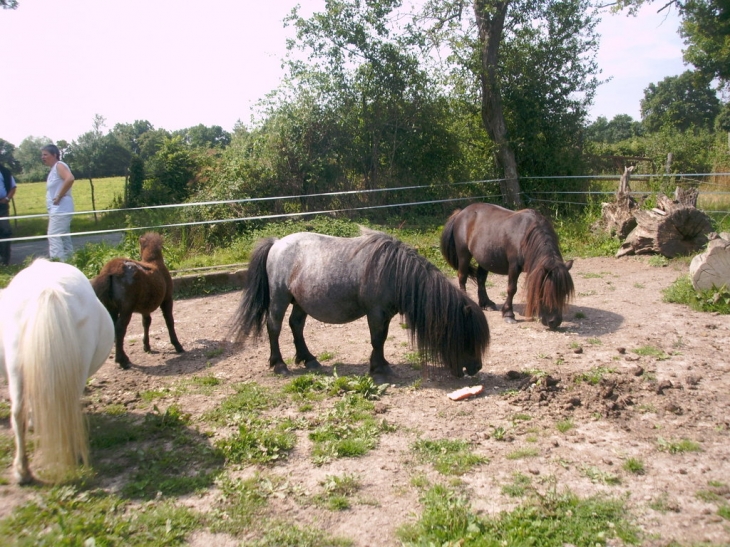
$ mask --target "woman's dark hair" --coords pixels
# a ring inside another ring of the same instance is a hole
[[[60,151],[58,147],[53,144],[49,144],[41,148],[42,151],[45,151],[51,154],[60,160]]]

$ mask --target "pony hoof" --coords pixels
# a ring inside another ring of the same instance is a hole
[[[130,362],[128,359],[123,361],[118,361],[119,367],[125,370],[131,369],[130,368]]]
[[[497,308],[496,304],[492,303],[481,304],[480,302],[480,307],[485,310],[492,311],[497,311]]]
[[[504,318],[503,316],[504,321],[509,324],[513,324],[517,323],[517,322],[514,317],[505,316]]]
[[[309,370],[313,370],[320,369],[322,365],[315,359],[314,359],[305,363],[305,368]]]
[[[286,364],[281,363],[281,364],[274,365],[273,370],[274,373],[279,375],[283,375],[285,376],[290,374],[290,372]]]
[[[177,345],[179,346],[175,346],[175,349],[177,353],[184,353],[185,351],[181,345]]]
[[[32,484],[34,480],[30,472],[29,471],[21,472],[16,471],[14,474],[14,477],[17,484],[21,486]]]

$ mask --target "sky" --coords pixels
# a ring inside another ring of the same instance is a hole
[[[206,0],[20,0],[18,10],[0,10],[0,34],[4,43],[0,99],[0,137],[17,146],[28,136],[71,141],[91,129],[95,114],[105,117],[107,131],[117,124],[147,119],[154,127],[172,131],[200,124],[220,126],[230,132],[238,120],[248,124],[255,103],[277,87],[284,74],[281,61],[286,53],[286,39],[293,37],[293,28],[284,28],[283,19],[298,2],[305,16],[324,7],[324,0]],[[612,79],[598,89],[590,118],[628,114],[639,120],[639,102],[647,85],[684,72],[676,14],[656,14],[660,2],[643,8],[637,18],[605,14],[599,28],[602,39],[597,61],[602,72],[600,79]]]

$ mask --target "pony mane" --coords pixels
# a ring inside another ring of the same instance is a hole
[[[163,238],[159,233],[153,232],[147,232],[139,238],[140,248],[140,257],[142,262],[154,262],[163,259],[162,251],[163,243]]]
[[[523,241],[523,255],[525,259],[525,271],[527,275],[527,291],[525,316],[532,317],[539,312],[540,306],[564,312],[574,293],[574,287],[572,279],[563,261],[559,246],[559,238],[549,220],[537,212],[532,211],[534,220],[527,232]]]
[[[474,302],[449,282],[440,270],[414,249],[386,234],[378,232],[370,232],[354,252],[365,250],[370,253],[364,277],[376,284],[389,284],[394,286],[398,303],[398,312],[404,317],[411,336],[411,341],[428,361],[453,370],[460,370],[465,358],[483,355],[489,344],[489,331],[485,315]],[[458,335],[446,336],[448,331]]]

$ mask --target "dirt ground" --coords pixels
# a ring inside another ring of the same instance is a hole
[[[398,376],[381,401],[383,416],[398,429],[383,436],[378,447],[362,458],[338,460],[316,468],[310,461],[306,432],[302,432],[291,456],[271,470],[304,490],[315,491],[325,475],[356,474],[364,485],[358,495],[379,503],[356,504],[341,513],[299,504],[290,499],[277,500],[283,517],[300,525],[311,524],[331,534],[351,538],[356,546],[398,546],[395,529],[419,516],[418,491],[411,486],[410,447],[417,438],[471,440],[476,453],[488,457],[490,462],[461,477],[475,509],[487,515],[514,508],[519,501],[500,492],[517,471],[531,477],[538,488],[547,489],[551,483],[585,497],[601,492],[624,498],[645,534],[644,545],[693,544],[730,545],[730,522],[717,515],[718,502],[703,501],[700,491],[712,491],[730,503],[730,317],[694,312],[683,306],[662,302],[662,290],[685,272],[686,265],[651,267],[645,257],[576,259],[572,272],[577,294],[559,331],[551,332],[537,322],[524,321],[522,287],[514,300],[518,324],[505,324],[498,312],[486,312],[493,339],[482,370],[475,378],[456,379],[439,374],[423,379],[423,372],[408,364],[408,334],[394,317],[385,351]],[[268,344],[263,341],[239,350],[224,341],[231,316],[241,296],[239,292],[175,302],[176,331],[187,353],[174,354],[159,311],[152,318],[152,354],[143,353],[141,318],[132,318],[125,347],[133,363],[131,370],[120,370],[110,358],[92,381],[92,396],[103,404],[125,404],[130,412],[143,412],[139,392],[167,386],[196,373],[214,374],[228,385],[246,380],[278,388],[289,380],[268,372]],[[310,319],[304,332],[313,354],[334,353],[323,368],[329,373],[336,361],[338,374],[366,374],[370,345],[365,319],[345,325],[325,325]],[[0,485],[0,518],[33,494],[13,485]],[[177,404],[195,417],[213,408],[225,394],[216,397],[182,396]],[[457,403],[445,396],[456,388],[479,384],[485,387],[483,394]],[[192,545],[236,545],[236,539],[199,532],[190,539]],[[662,450],[662,443],[684,439],[698,443],[702,451],[677,453]],[[491,275],[490,297],[500,304],[504,300],[505,277]],[[596,386],[580,380],[581,375],[601,366],[611,370]],[[642,460],[646,469],[643,475],[629,473],[621,467],[628,457]],[[539,456],[507,460],[506,455],[520,448],[536,448]],[[285,359],[294,355],[288,326],[280,338]],[[185,502],[204,510],[207,496],[192,496]],[[426,465],[423,469],[434,483],[449,481]],[[555,424],[569,419],[575,427],[562,434]],[[664,355],[639,355],[632,350],[651,347]],[[8,420],[0,421],[0,435],[10,435]],[[495,440],[493,432],[502,427],[507,440]],[[612,474],[620,484],[607,484],[599,479]],[[7,401],[7,386],[1,386],[0,396]]]

